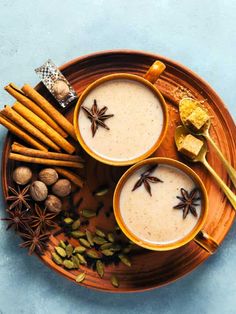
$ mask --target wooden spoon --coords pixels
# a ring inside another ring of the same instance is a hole
[[[193,159],[191,159],[185,156],[189,161],[196,162],[201,162],[208,170],[212,175],[222,190],[225,194],[235,210],[236,210],[236,196],[228,187],[206,160],[207,146],[205,139],[202,136],[201,139],[202,140],[204,144],[201,150],[197,156]],[[180,148],[180,144],[185,136],[190,133],[188,131],[185,127],[181,126],[176,127],[175,136],[175,142],[178,149]]]
[[[230,164],[226,159],[219,148],[213,140],[209,133],[211,122],[209,118],[208,122],[198,131],[194,131],[187,126],[186,122],[187,116],[193,112],[197,107],[199,107],[206,111],[206,108],[203,108],[200,102],[191,98],[184,98],[180,101],[179,106],[179,111],[181,120],[186,129],[191,133],[198,136],[202,136],[207,140],[210,142],[210,143],[214,148],[218,156],[222,162],[225,167],[228,174],[235,188],[236,188],[236,171]]]

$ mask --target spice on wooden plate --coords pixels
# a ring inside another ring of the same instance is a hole
[[[79,282],[83,282],[83,280],[84,280],[86,275],[84,274],[86,273],[79,273],[81,274],[77,275],[76,280],[76,282],[81,283]]]
[[[20,247],[29,249],[29,255],[30,255],[35,251],[36,251],[40,254],[42,254],[46,248],[47,247],[47,243],[49,239],[50,233],[46,232],[41,233],[40,229],[36,229],[35,231],[30,228],[27,228],[25,231],[20,233],[20,235],[24,240],[24,242],[20,244]]]
[[[48,186],[49,186],[55,183],[58,179],[58,174],[55,169],[51,168],[44,168],[46,169],[42,169],[39,173],[39,179]]]
[[[13,172],[12,177],[14,181],[15,182],[19,185],[25,185],[29,183],[29,182],[32,178],[32,172],[30,168],[25,166],[18,166],[20,167],[16,167]]]
[[[31,215],[30,218],[30,224],[32,228],[37,228],[44,231],[48,229],[49,228],[56,227],[56,224],[53,219],[57,216],[57,213],[49,213],[46,208],[43,209],[42,210],[38,204],[35,204],[34,210],[35,212],[35,214]]]
[[[12,227],[15,231],[19,231],[21,229],[25,229],[28,222],[27,211],[24,211],[20,210],[17,206],[16,208],[15,206],[14,211],[8,210],[6,210],[9,216],[10,217],[2,218],[1,219],[2,221],[6,221],[8,224],[6,230],[10,229]]]
[[[101,278],[104,276],[104,265],[101,260],[97,260],[96,263],[96,270],[98,274]]]
[[[110,280],[112,285],[117,288],[119,287],[119,283],[118,278],[114,275],[112,275]]]
[[[8,188],[12,195],[7,196],[6,200],[11,202],[11,204],[9,207],[10,210],[18,206],[20,210],[21,210],[24,205],[27,210],[28,208],[29,210],[30,206],[28,203],[29,199],[30,201],[30,195],[28,194],[29,188],[30,190],[30,185],[28,185],[21,190],[19,186],[17,186],[17,189],[15,189],[9,186]]]
[[[32,183],[30,187],[30,194],[33,200],[36,201],[43,201],[47,198],[48,194],[48,190],[46,184],[42,182],[37,180]]]
[[[82,215],[86,218],[91,218],[95,216],[96,216],[96,212],[94,210],[88,209],[83,209],[82,211]]]

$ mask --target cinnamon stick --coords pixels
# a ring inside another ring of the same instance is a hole
[[[72,161],[81,163],[84,162],[82,158],[80,156],[67,154],[50,152],[45,152],[38,150],[26,147],[14,142],[11,146],[11,151],[15,153],[19,153],[19,154],[28,156],[33,157],[47,158],[50,159],[61,160]]]
[[[23,91],[18,88],[15,84],[11,83],[5,87],[5,90],[20,102],[33,112],[43,120],[56,131],[62,136],[66,138],[68,135],[54,120],[52,116],[52,118],[29,98],[25,95]]]
[[[13,105],[13,109],[16,111],[27,120],[37,128],[43,133],[48,136],[51,140],[63,149],[70,154],[71,154],[75,151],[75,147],[73,146],[64,138],[58,133],[54,130],[46,123],[40,118],[25,106],[18,102],[17,102]]]
[[[81,163],[71,161],[67,161],[50,159],[41,158],[26,156],[19,154],[14,153],[10,153],[9,155],[9,159],[18,161],[23,162],[39,164],[55,166],[69,167],[74,168],[83,168],[84,165]]]
[[[71,136],[75,139],[77,139],[75,133],[73,125],[60,113],[59,113],[57,109],[52,106],[44,97],[29,85],[25,84],[22,88],[22,91],[31,99],[42,109],[51,117]]]
[[[68,179],[73,183],[78,186],[83,188],[84,182],[79,176],[72,172],[62,168],[58,167],[54,167],[54,168],[59,174]]]
[[[7,128],[7,129],[18,137],[26,142],[33,147],[34,147],[42,151],[48,152],[46,151],[48,151],[47,147],[42,144],[27,134],[20,128],[13,123],[5,117],[0,114],[0,124],[1,124]]]
[[[34,137],[35,138],[39,139],[40,141],[50,147],[56,151],[60,151],[60,147],[53,142],[46,136],[20,115],[13,109],[9,106],[6,105],[4,109],[1,112],[4,116],[11,120],[11,121],[27,131],[27,133],[32,134]]]

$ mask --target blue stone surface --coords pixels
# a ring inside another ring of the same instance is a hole
[[[0,0],[0,107],[12,102],[11,97],[1,89],[8,83],[14,81],[18,86],[26,82],[36,84],[38,80],[33,70],[50,57],[59,65],[78,56],[100,50],[126,48],[149,51],[165,56],[182,63],[196,72],[212,85],[225,102],[233,117],[236,118],[236,90],[235,86],[236,70],[236,22],[235,18],[236,4],[234,0],[221,1],[217,0],[131,0],[127,1],[123,0],[66,0],[34,1]],[[0,314],[20,313],[25,314],[58,313],[103,314],[158,313],[171,314],[207,313],[221,314],[236,313],[236,229],[234,225],[218,252],[192,273],[179,281],[163,288],[140,294],[118,295],[96,292],[77,286],[58,275],[46,267],[35,257],[27,257],[27,251],[17,248],[18,238],[11,232],[5,232],[5,224],[0,221]],[[6,132],[4,128],[0,126],[0,147],[1,151]],[[4,203],[0,197],[0,216],[4,211]]]

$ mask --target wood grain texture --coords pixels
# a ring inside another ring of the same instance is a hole
[[[183,94],[191,95],[200,100],[207,100],[205,104],[212,117],[211,135],[226,157],[235,168],[236,162],[234,157],[236,150],[236,127],[230,115],[222,101],[210,86],[189,69],[175,62],[160,56],[141,52],[123,51],[110,51],[93,54],[76,59],[62,66],[61,70],[79,95],[90,83],[107,74],[122,72],[144,75],[151,64],[158,58],[168,66],[156,85],[165,97],[168,107],[170,119],[167,135],[162,144],[153,156],[163,156],[182,160],[175,150],[174,139],[175,126],[180,123],[177,104],[179,99]],[[136,249],[131,257],[132,264],[131,268],[121,265],[108,267],[103,280],[91,269],[85,269],[86,279],[81,285],[91,288],[112,292],[125,292],[142,291],[165,285],[185,275],[193,270],[208,258],[209,254],[200,248],[193,242],[181,248],[167,252],[154,252],[139,248]],[[91,196],[91,191],[100,184],[108,181],[112,189],[104,199],[105,207],[97,217],[91,220],[90,226],[96,225],[105,230],[111,230],[115,223],[114,217],[106,218],[105,211],[112,205],[112,192],[116,183],[126,168],[122,167],[117,168],[100,164],[85,154],[86,164],[86,175],[87,183],[80,192],[73,194],[73,203],[75,207],[80,197],[85,198],[81,206],[94,208],[97,204],[97,200]],[[204,228],[218,243],[222,243],[234,220],[235,213],[225,197],[211,177],[200,165],[187,164],[197,172],[204,182],[209,196],[209,213],[207,222]],[[2,162],[2,173],[3,193],[6,198],[8,184],[11,184],[10,175],[15,165],[13,161],[8,160],[10,146],[16,138],[9,133],[6,139]],[[66,271],[51,261],[50,250],[59,240],[64,238],[63,234],[56,237],[52,236],[49,248],[45,255],[40,258],[44,263],[65,277],[74,281],[77,273],[76,271]],[[209,148],[208,161],[225,182],[230,186],[226,172],[210,146]],[[56,106],[55,102],[41,83],[35,88]],[[120,288],[115,288],[111,285],[109,276],[113,273],[120,279]],[[74,105],[65,113],[72,122]],[[73,239],[74,245],[78,242]],[[217,254],[212,258],[217,258]]]

